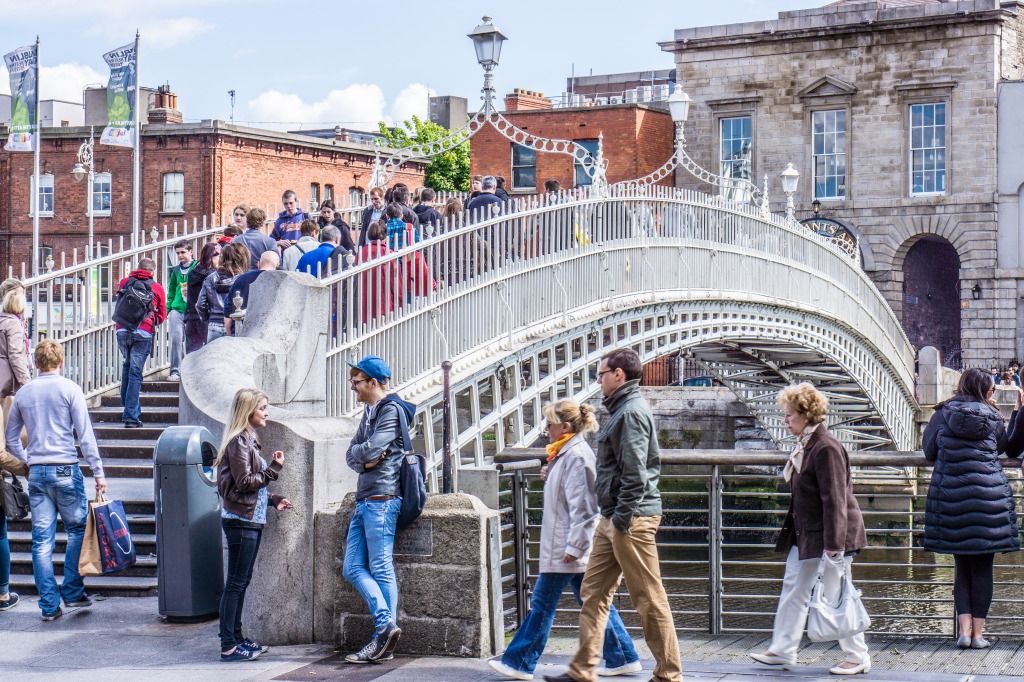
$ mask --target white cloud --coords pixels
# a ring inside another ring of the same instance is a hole
[[[377,84],[354,84],[342,89],[333,90],[322,100],[306,104],[299,95],[272,90],[262,93],[247,103],[249,120],[255,125],[281,129],[295,129],[304,124],[328,124],[363,130],[376,130],[378,121],[394,122],[407,119],[413,114],[425,117],[427,113],[427,96],[434,93],[422,84],[410,84],[399,93],[389,107],[382,89]]]
[[[74,102],[82,102],[82,89],[89,84],[106,83],[108,76],[99,73],[89,66],[75,63],[68,63],[50,67],[42,66],[40,76],[40,100],[56,99]],[[10,94],[10,81],[8,71],[0,66],[0,94]]]
[[[140,36],[140,52],[144,53],[148,50],[162,51],[188,42],[195,38],[216,28],[215,24],[193,17],[141,17],[129,15],[114,17],[92,25],[87,32],[89,36],[98,37],[110,42],[110,50],[131,43],[138,29]]]

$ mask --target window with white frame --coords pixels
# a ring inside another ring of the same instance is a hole
[[[719,173],[724,178],[729,179],[750,181],[752,177],[752,116],[739,116],[720,119],[720,158]],[[738,199],[737,192],[744,193],[739,187],[745,187],[747,183],[737,183],[723,182],[722,193],[730,198]]]
[[[316,210],[320,204],[320,199],[321,187],[319,183],[310,183],[310,199],[309,210]]]
[[[111,177],[111,173],[98,173],[94,175],[93,186],[93,205],[92,207],[94,215],[109,216],[111,212],[111,198],[112,192]]]
[[[814,199],[844,199],[846,195],[846,145],[847,113],[845,109],[812,112],[812,129],[814,188]]]
[[[163,174],[163,207],[162,211],[166,213],[184,213],[184,174],[179,172],[171,172]]]
[[[512,190],[528,190],[535,191],[537,187],[536,174],[536,151],[523,145],[512,144]]]
[[[40,175],[39,180],[38,200],[39,214],[41,217],[48,216],[53,216],[54,210],[54,176],[48,173]],[[35,191],[35,179],[33,175],[30,183],[31,191]],[[31,215],[33,208],[30,202],[29,210]]]
[[[335,201],[335,195],[334,186],[331,184],[324,184],[324,201]]]
[[[946,192],[946,104],[942,102],[911,104],[910,109],[910,173],[911,195],[942,194]]]

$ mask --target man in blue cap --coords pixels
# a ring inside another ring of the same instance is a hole
[[[346,662],[361,664],[391,659],[401,633],[396,621],[398,591],[393,562],[393,550],[397,519],[401,508],[400,471],[404,451],[402,433],[403,421],[407,428],[415,412],[415,406],[402,400],[395,394],[387,394],[387,384],[393,373],[383,358],[371,355],[350,366],[350,385],[357,398],[365,407],[358,429],[350,444],[346,457],[349,467],[359,473],[356,494],[356,505],[351,518],[345,549],[343,575],[356,589],[367,603],[374,622],[375,632],[370,642],[357,652],[346,656]]]

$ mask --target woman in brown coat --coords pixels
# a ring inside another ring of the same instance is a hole
[[[774,624],[772,645],[766,653],[749,655],[756,661],[769,665],[780,665],[787,669],[794,665],[808,615],[807,603],[814,585],[819,564],[823,553],[836,560],[843,556],[848,564],[854,555],[868,544],[859,505],[853,495],[848,454],[822,423],[828,408],[828,399],[807,382],[785,388],[779,395],[779,404],[785,414],[785,422],[791,434],[797,437],[797,445],[785,467],[783,476],[791,485],[791,503],[775,550],[788,553],[782,589]],[[864,637],[863,633],[839,641],[847,660],[829,670],[834,675],[850,675],[870,672],[870,659]]]
[[[12,396],[23,385],[27,383],[31,378],[25,329],[22,319],[26,308],[24,289],[14,289],[4,297],[0,314],[0,399]]]

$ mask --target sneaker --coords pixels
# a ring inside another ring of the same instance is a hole
[[[348,663],[355,664],[366,664],[372,662],[372,660],[369,655],[375,651],[375,646],[376,638],[370,642],[362,648],[362,649],[355,653],[347,655],[344,660]]]
[[[260,657],[260,652],[252,651],[238,644],[231,653],[221,652],[220,659],[223,662],[254,661]]]
[[[168,377],[168,381],[180,381],[180,374],[177,372],[172,372]]]
[[[260,654],[267,653],[270,649],[270,647],[266,645],[262,645],[252,640],[246,639],[241,642],[239,646],[243,647],[253,652],[256,652]]]
[[[70,608],[85,608],[93,606],[93,600],[83,593],[81,597],[71,602],[65,601],[65,605]]]
[[[142,421],[135,421],[133,422],[125,422],[124,425],[125,428],[133,429],[136,428],[141,428],[144,426]]]
[[[58,607],[56,611],[49,615],[45,614],[42,615],[42,621],[52,621],[62,616],[64,612]]]
[[[379,655],[373,659],[376,661],[382,660],[385,657],[392,657],[402,631],[393,623],[389,623],[376,639],[381,638],[385,640],[383,649]]]
[[[518,680],[534,680],[532,673],[527,672],[516,669],[504,663],[500,660],[488,660],[488,665],[498,673],[508,678]]]
[[[6,600],[0,600],[0,611],[5,611],[15,607],[19,603],[20,599],[19,595],[14,592],[9,592]]]
[[[614,668],[610,668],[602,666],[598,668],[596,672],[598,676],[611,676],[626,675],[640,672],[642,669],[642,664],[638,661],[634,661]]]

